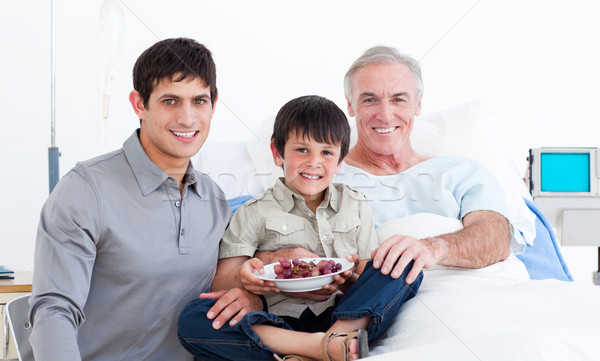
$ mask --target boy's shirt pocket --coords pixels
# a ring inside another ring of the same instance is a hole
[[[341,257],[342,258],[350,254],[358,254],[357,240],[357,231],[360,226],[360,218],[355,214],[345,214],[337,214],[330,218],[329,222],[331,226],[331,230],[335,241],[333,247],[337,257]],[[365,255],[359,254],[359,258],[363,259]]]
[[[268,217],[265,218],[265,238],[261,248],[265,250],[274,250],[299,247],[311,250],[309,246],[309,236],[306,231],[309,226],[305,224],[304,220],[296,216],[290,215],[283,216]]]

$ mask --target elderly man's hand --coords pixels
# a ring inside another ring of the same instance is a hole
[[[381,269],[382,274],[389,274],[393,278],[399,278],[407,265],[413,260],[415,261],[405,280],[406,284],[411,284],[417,277],[422,269],[431,267],[436,264],[437,259],[435,255],[435,248],[431,242],[435,241],[429,238],[426,242],[410,236],[398,235],[394,235],[386,240],[376,249],[372,252],[371,257],[373,261],[373,267],[377,269]]]
[[[237,288],[226,290],[200,294],[200,299],[215,299],[217,301],[211,308],[207,314],[207,317],[214,320],[212,324],[214,329],[219,329],[230,319],[229,324],[232,326],[241,321],[244,315],[250,312],[255,311],[263,310],[263,303],[259,296],[253,294],[243,289]]]

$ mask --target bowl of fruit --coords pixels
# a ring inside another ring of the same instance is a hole
[[[354,264],[346,259],[340,258],[307,258],[293,259],[281,258],[279,262],[270,264],[264,266],[264,273],[262,274],[255,271],[254,274],[257,278],[274,282],[281,291],[290,292],[306,292],[320,289],[326,284],[333,282],[333,276],[352,268]]]

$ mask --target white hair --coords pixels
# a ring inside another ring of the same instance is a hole
[[[418,61],[410,56],[400,53],[397,49],[385,46],[376,46],[366,50],[358,59],[356,59],[347,72],[344,78],[344,86],[345,94],[348,100],[351,101],[352,93],[351,84],[352,86],[352,79],[357,70],[365,66],[373,64],[403,64],[408,67],[414,78],[417,92],[417,99],[423,94],[423,83],[420,64]]]

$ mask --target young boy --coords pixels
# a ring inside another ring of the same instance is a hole
[[[224,290],[239,287],[260,295],[265,294],[267,312],[259,311],[247,313],[239,324],[227,325],[218,330],[213,330],[205,313],[215,301],[202,299],[191,302],[180,315],[179,326],[180,339],[185,348],[201,359],[271,360],[274,354],[295,354],[287,358],[354,359],[368,355],[367,339],[372,342],[383,334],[404,302],[415,294],[420,284],[421,277],[411,285],[384,275],[367,263],[373,250],[378,246],[371,210],[363,194],[342,184],[331,184],[349,147],[350,128],[345,114],[331,101],[319,96],[304,96],[292,100],[282,107],[276,117],[271,145],[274,161],[284,169],[284,178],[277,181],[275,185],[237,210],[221,242],[216,274],[212,284],[212,291]],[[262,271],[263,263],[252,256],[257,252],[270,252],[292,248],[303,248],[320,257],[344,257],[357,264],[356,273],[347,270],[322,290],[301,294],[280,293],[273,282],[265,282],[252,275],[253,270]],[[342,298],[338,288],[346,291]],[[357,277],[364,270],[363,276]]]

